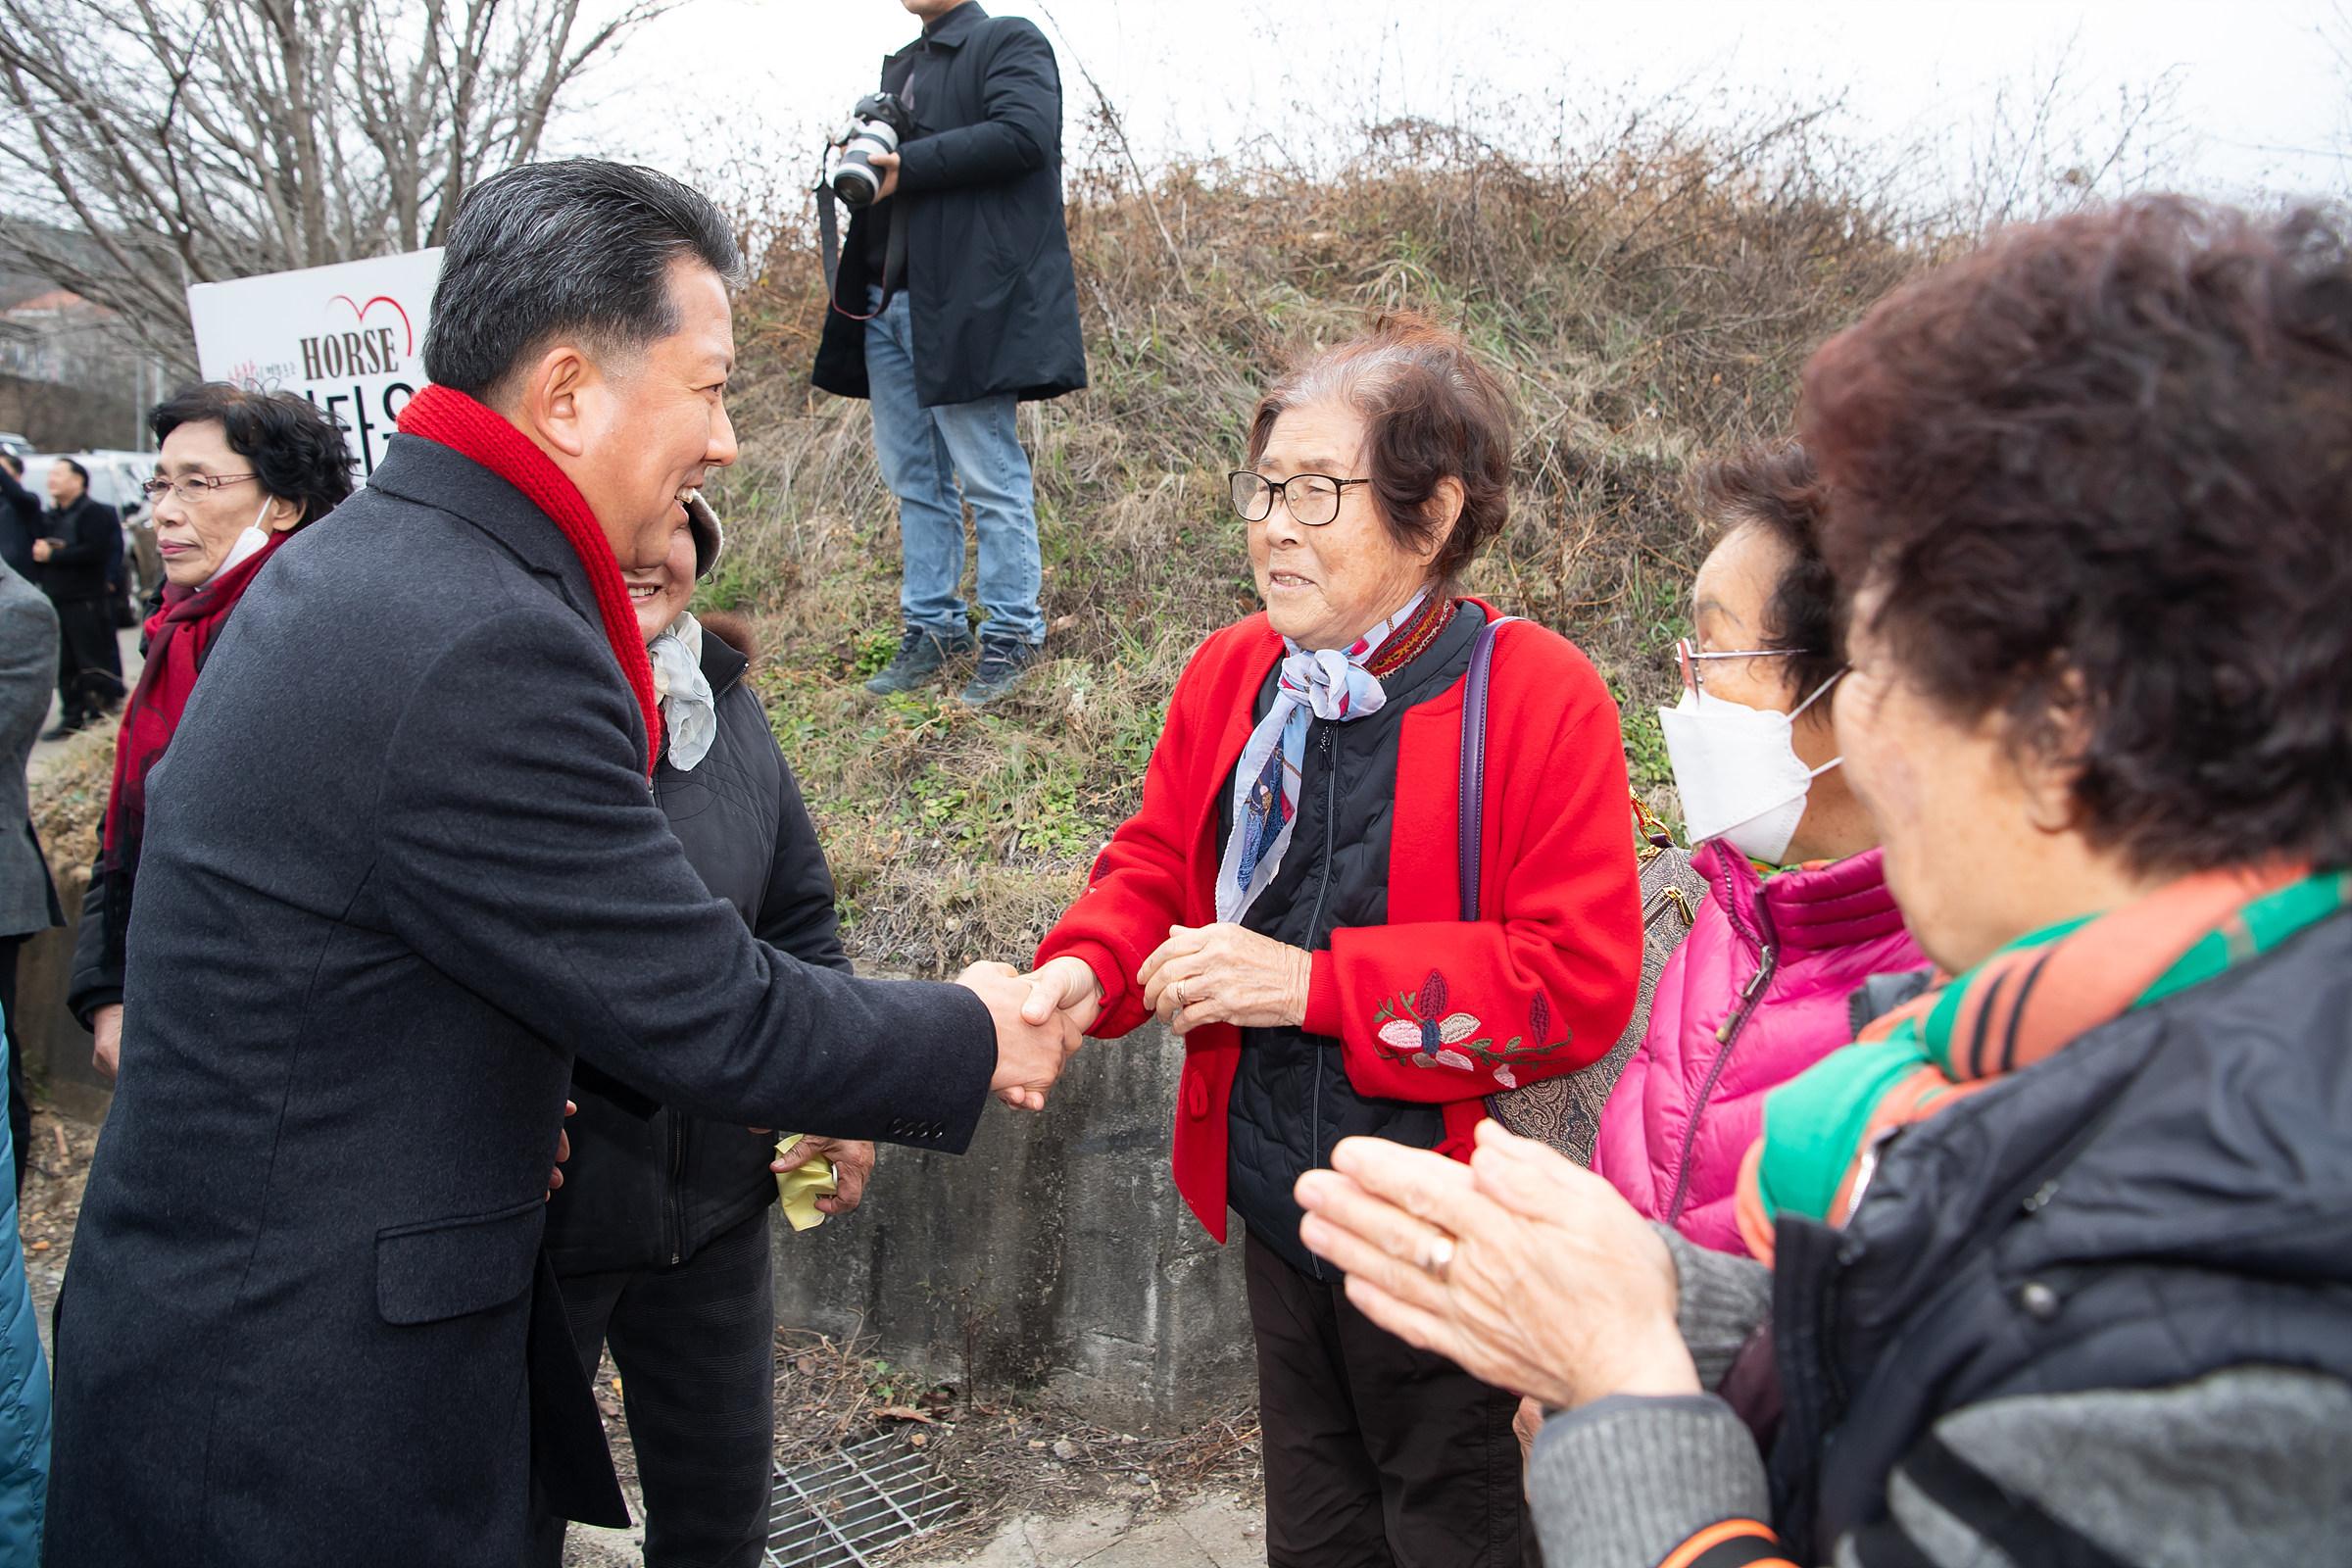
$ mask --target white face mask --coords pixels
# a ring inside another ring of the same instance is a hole
[[[1687,690],[1679,706],[1658,712],[1690,837],[1693,843],[1719,837],[1752,858],[1779,865],[1804,812],[1811,780],[1841,762],[1841,757],[1809,770],[1794,751],[1791,722],[1842,677],[1841,669],[1788,713],[1752,708]]]
[[[268,546],[270,535],[262,526],[275,501],[266,498],[251,524],[233,541],[230,550],[205,581],[210,582],[250,559]]]

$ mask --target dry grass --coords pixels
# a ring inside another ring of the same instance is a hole
[[[71,739],[49,760],[35,769],[29,785],[33,824],[55,875],[62,884],[85,885],[100,846],[107,799],[112,781],[119,717],[96,724]]]
[[[769,651],[756,676],[827,839],[858,957],[930,972],[978,956],[1021,957],[1077,887],[1091,852],[1132,807],[1173,677],[1203,634],[1254,608],[1239,530],[1220,499],[1257,386],[1287,351],[1346,335],[1376,311],[1409,305],[1457,325],[1508,374],[1521,412],[1513,525],[1468,580],[1472,591],[1567,633],[1587,649],[1624,701],[1636,779],[1655,791],[1666,777],[1650,705],[1668,693],[1663,662],[1699,551],[1683,479],[1694,457],[1780,429],[1803,357],[1934,250],[1815,155],[1804,118],[1714,139],[1631,135],[1592,155],[1531,168],[1447,127],[1403,122],[1367,131],[1359,157],[1320,181],[1279,169],[1182,168],[1143,190],[1101,149],[1073,165],[1069,216],[1093,386],[1022,414],[1036,470],[1052,662],[1002,710],[972,716],[932,696],[876,703],[856,688],[896,640],[896,512],[876,472],[865,407],[810,392],[806,377],[826,305],[805,225],[762,214],[760,231],[779,235],[738,317],[746,368],[737,416],[745,459],[715,489],[730,523],[731,562],[707,600],[756,612]]]

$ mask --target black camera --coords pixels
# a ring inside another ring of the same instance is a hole
[[[830,184],[842,202],[856,210],[868,205],[878,196],[883,177],[870,162],[875,154],[894,154],[913,129],[913,120],[902,102],[891,92],[877,92],[861,98],[854,109],[851,123],[841,143],[843,153]]]

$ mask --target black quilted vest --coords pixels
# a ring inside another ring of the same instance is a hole
[[[1467,603],[1432,644],[1382,682],[1387,701],[1377,712],[1346,723],[1311,721],[1302,765],[1298,812],[1283,863],[1241,922],[1249,928],[1310,952],[1328,949],[1333,929],[1385,924],[1400,720],[1407,710],[1449,690],[1465,674],[1484,612]],[[1444,1141],[1443,1116],[1437,1105],[1360,1096],[1348,1081],[1338,1041],[1294,1028],[1246,1029],[1229,1119],[1229,1201],[1255,1240],[1313,1277],[1337,1280],[1340,1275],[1302,1248],[1298,1235],[1301,1214],[1291,1192],[1298,1174],[1328,1164],[1331,1147],[1344,1137],[1369,1134],[1426,1150]],[[1230,789],[1220,805],[1220,854],[1232,828]],[[1271,706],[1276,674],[1270,672],[1253,710],[1261,718]]]
[[[1820,1561],[1849,1532],[1861,1561],[1907,1559],[1885,1510],[1888,1479],[1945,1413],[2004,1396],[2171,1386],[2230,1366],[2260,1362],[2352,1378],[2352,914],[2337,914],[2225,974],[2088,1033],[2059,1053],[1900,1134],[1888,1147],[1845,1230],[1784,1218],[1778,1229],[1774,1333],[1786,1409],[1773,1463],[1778,1519],[1799,1561]]]

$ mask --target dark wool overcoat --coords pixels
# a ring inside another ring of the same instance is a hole
[[[287,544],[247,591],[151,780],[151,812],[127,949],[121,1083],[94,1158],[58,1316],[54,1463],[45,1560],[60,1567],[510,1568],[522,1559],[534,1485],[557,1511],[609,1520],[620,1500],[541,1244],[548,1180],[575,1059],[687,1113],[956,1151],[972,1135],[996,1058],[988,1009],[959,987],[860,980],[777,954],[699,879],[647,785],[645,725],[599,620],[586,571],[555,523],[491,471],[438,445],[396,435],[366,491]]]

